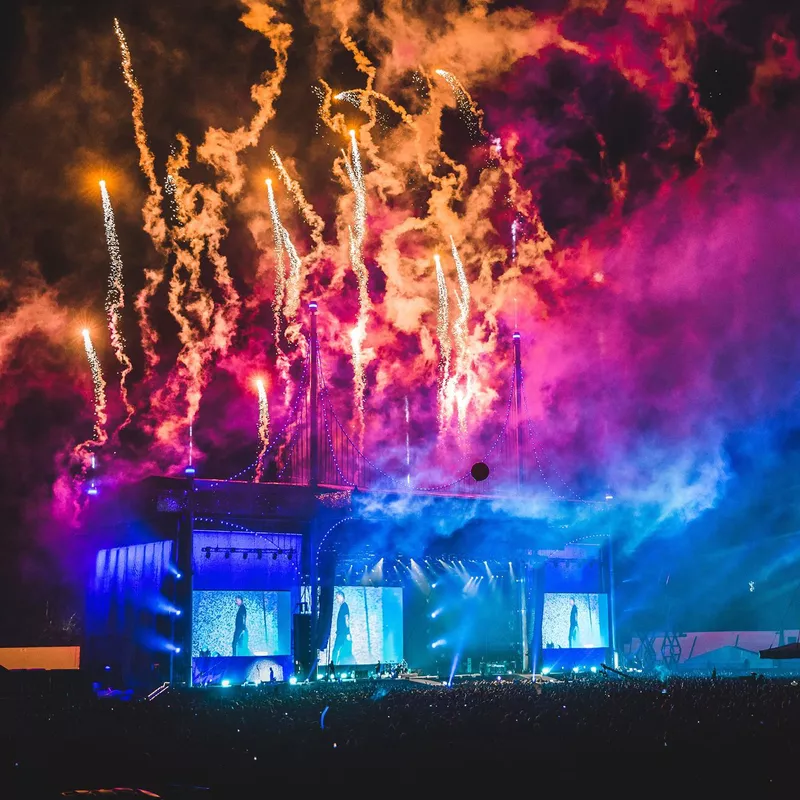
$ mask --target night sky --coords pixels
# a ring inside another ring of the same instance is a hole
[[[404,398],[410,398],[412,445],[429,474],[448,476],[490,439],[508,391],[510,333],[516,325],[523,333],[527,396],[546,460],[545,477],[585,498],[615,495],[614,521],[623,543],[623,609],[668,608],[679,628],[798,626],[798,538],[800,259],[800,10],[792,0],[583,0],[518,3],[300,1],[274,4],[180,1],[168,3],[12,3],[0,33],[0,247],[0,602],[0,643],[31,644],[44,635],[48,610],[59,629],[82,606],[75,557],[82,547],[80,507],[88,453],[95,452],[107,485],[181,470],[193,419],[200,474],[224,478],[252,461],[258,447],[254,375],[265,376],[274,425],[282,420],[284,396],[301,372],[303,345],[289,292],[275,336],[275,248],[264,179],[273,178],[282,221],[302,262],[296,287],[300,304],[318,298],[325,365],[339,415],[390,471],[402,467]],[[119,320],[132,366],[128,384],[135,415],[126,426],[119,367],[104,315],[109,266],[98,180],[107,180],[124,264],[125,302]],[[162,197],[143,218],[149,190],[139,159],[114,18],[125,32],[144,101],[144,123]],[[354,269],[347,240],[358,211],[345,163],[349,127],[357,131],[366,185],[366,234],[360,249],[365,273]],[[107,381],[107,443],[93,442],[92,378],[80,334],[89,327]],[[437,392],[442,366],[433,253],[441,253],[449,293],[450,385]],[[269,160],[273,146],[324,225],[317,240]],[[356,414],[351,329],[364,319],[364,427]],[[163,192],[168,159],[180,150],[179,132],[190,142],[179,185],[185,217]],[[471,298],[461,350],[455,323],[460,305],[451,235],[463,261]],[[373,67],[375,95],[323,102],[326,84],[336,93],[370,85]],[[262,124],[245,145],[213,131],[251,130],[261,101]],[[136,308],[149,274],[164,275],[142,313]],[[454,398],[465,395],[468,434],[460,434]],[[454,463],[431,461],[440,436]],[[153,219],[167,231],[161,245],[153,241]],[[361,277],[370,305],[358,304]]]

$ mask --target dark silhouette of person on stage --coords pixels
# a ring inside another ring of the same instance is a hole
[[[335,597],[339,607],[336,625],[336,632],[331,662],[334,664],[347,664],[352,663],[353,655],[349,607],[345,600],[345,596],[342,590],[337,590]]]
[[[578,620],[578,614],[576,602],[574,598],[570,598],[571,607],[568,640],[568,647],[572,648],[577,646],[578,635],[579,631]]]
[[[237,595],[235,598],[235,602],[238,608],[236,613],[235,626],[233,638],[232,655],[234,656],[247,654],[247,645],[246,641],[247,635],[247,610],[242,597]]]

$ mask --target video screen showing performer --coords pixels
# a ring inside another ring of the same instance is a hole
[[[608,647],[608,612],[607,595],[592,593],[545,593],[542,623],[542,643],[545,648],[601,648]]]
[[[247,636],[247,609],[242,596],[238,595],[235,598],[235,603],[237,607],[234,626],[232,656],[249,655]]]
[[[578,612],[576,602],[574,596],[570,600],[571,609],[570,612],[570,624],[568,636],[569,647],[572,648],[577,646],[579,626],[578,625]]]
[[[199,591],[193,592],[192,657],[229,657],[290,655],[291,651],[291,593],[287,591]]]
[[[348,664],[353,663],[353,644],[350,623],[350,612],[343,590],[337,590],[335,594],[335,608],[339,608],[336,614],[335,637],[331,661],[334,664]]]
[[[319,665],[351,666],[356,665],[374,665],[378,663],[397,663],[403,659],[403,628],[402,587],[390,587],[340,586],[335,588],[330,632],[327,647],[319,653]]]

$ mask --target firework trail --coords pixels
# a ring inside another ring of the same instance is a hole
[[[214,267],[214,280],[220,293],[221,299],[214,311],[210,340],[209,344],[216,353],[223,355],[227,353],[235,333],[241,307],[241,301],[233,281],[228,265],[227,257],[220,252],[220,247],[227,230],[224,215],[224,204],[219,194],[205,186],[202,191],[203,202],[201,214],[198,219],[202,224],[202,230],[198,235],[205,241],[207,257]]]
[[[290,263],[290,271],[293,266],[293,258],[297,257],[282,222],[276,202],[271,179],[266,180],[270,213],[272,222],[275,262],[275,286],[273,302],[273,311],[275,331],[275,340],[277,352],[276,367],[284,388],[284,405],[288,407],[292,394],[292,388],[290,372],[291,363],[281,344],[281,333],[285,302],[287,293],[286,266],[287,256]],[[286,250],[288,241],[291,251]]]
[[[475,138],[485,137],[486,133],[483,127],[483,113],[460,82],[450,73],[444,70],[438,69],[434,72],[447,82],[453,92],[458,109],[468,128]]]
[[[260,482],[263,474],[263,459],[269,445],[270,433],[270,422],[268,402],[264,381],[261,379],[256,379],[256,385],[258,396],[258,435],[260,447],[257,459],[255,474],[255,482]]]
[[[410,440],[410,409],[408,396],[406,395],[404,399],[404,411],[406,432],[405,436],[406,452],[406,460],[407,474],[406,478],[407,486],[410,486],[410,465],[411,461]]]
[[[105,232],[110,261],[110,269],[105,307],[112,346],[118,361],[122,369],[120,375],[120,393],[127,415],[120,429],[124,428],[130,421],[134,412],[134,408],[128,399],[127,378],[133,368],[125,349],[125,340],[121,328],[121,316],[124,304],[123,264],[116,229],[113,209],[105,181],[101,180],[99,185],[101,190]]]
[[[272,222],[275,259],[275,288],[273,304],[276,330],[276,340],[278,339],[286,289],[285,247],[284,230],[275,199],[271,179],[266,180],[270,213]]]
[[[183,135],[178,134],[178,147],[172,150],[167,161],[167,172],[171,179],[171,189],[177,224],[172,230],[172,249],[175,257],[168,287],[168,309],[178,326],[178,339],[181,345],[177,358],[177,370],[172,373],[153,404],[164,412],[156,433],[161,442],[171,442],[187,422],[191,429],[198,410],[202,394],[203,371],[213,339],[209,334],[212,328],[214,302],[201,283],[201,253],[204,248],[208,219],[221,212],[216,192],[206,192],[201,185],[190,186],[182,173],[188,166],[189,141]],[[186,401],[186,411],[174,409],[176,397]],[[196,332],[195,327],[200,329],[200,337]]]
[[[91,372],[93,385],[94,415],[95,419],[94,426],[94,441],[101,446],[107,441],[107,434],[105,428],[107,423],[106,400],[106,384],[103,376],[100,362],[92,343],[89,330],[85,328],[82,332],[85,349]]]
[[[470,356],[468,327],[470,311],[470,289],[462,262],[452,236],[451,237],[451,253],[456,265],[459,290],[457,295],[458,315],[453,324],[453,331],[456,353],[456,366],[453,391],[457,406],[459,430],[463,436],[467,433],[466,413],[472,396],[473,382],[474,381]]]
[[[325,245],[323,239],[324,221],[316,212],[310,202],[307,201],[299,184],[296,180],[292,179],[275,149],[270,149],[270,156],[286,188],[311,231],[311,236],[314,243],[314,251],[310,257],[314,260],[324,249]]]
[[[440,347],[440,353],[438,383],[439,417],[440,428],[444,428],[447,419],[446,410],[446,395],[450,372],[451,349],[448,298],[448,292],[444,273],[439,255],[434,256],[438,293],[437,334]]]
[[[364,428],[364,396],[366,384],[363,345],[366,338],[366,329],[371,305],[368,292],[368,273],[363,256],[363,248],[366,230],[366,191],[359,150],[354,130],[350,130],[351,147],[349,159],[345,154],[345,166],[355,199],[352,225],[348,226],[350,262],[358,280],[359,310],[356,326],[351,330],[352,360],[354,371],[354,403],[359,446],[363,446]]]
[[[415,123],[414,117],[408,113],[408,111],[388,96],[376,90],[358,89],[351,89],[339,93],[333,96],[334,100],[350,103],[360,110],[364,110],[364,106],[368,104],[368,98],[373,98],[382,101],[394,112],[401,117],[403,122],[413,127]]]
[[[284,309],[284,317],[290,322],[295,320],[300,303],[300,296],[302,281],[302,262],[285,226],[282,230],[283,244],[289,263],[289,272],[286,284],[286,295]]]
[[[512,222],[511,229],[511,235],[512,247],[511,258],[512,262],[516,262],[517,258],[517,238],[519,222],[516,216]]]
[[[169,221],[171,225],[179,224],[179,210],[176,198],[176,182],[173,174],[167,174],[165,178],[164,191],[167,198],[169,211]]]
[[[275,104],[282,91],[282,85],[286,75],[289,48],[292,42],[292,27],[288,23],[277,21],[278,11],[261,0],[242,0],[247,9],[240,21],[249,29],[261,34],[267,39],[275,57],[275,68],[261,77],[264,82],[251,86],[250,95],[258,109],[248,124],[233,131],[211,128],[206,133],[204,141],[197,149],[199,162],[210,164],[218,174],[220,191],[232,198],[239,196],[245,185],[245,168],[239,159],[239,154],[246,149],[256,146],[262,132],[275,113]]]
[[[147,179],[149,192],[143,208],[144,229],[151,238],[157,250],[164,256],[167,251],[167,228],[162,212],[162,190],[156,176],[153,152],[149,149],[143,114],[144,100],[143,93],[133,73],[131,54],[119,21],[114,19],[114,30],[120,46],[123,76],[132,96],[132,114],[135,141],[139,152],[140,168]],[[135,306],[139,314],[139,322],[145,358],[146,373],[150,374],[158,362],[156,347],[159,335],[149,321],[149,310],[152,300],[164,278],[163,269],[145,269],[145,282],[136,299]]]

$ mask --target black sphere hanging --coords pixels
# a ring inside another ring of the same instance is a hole
[[[489,477],[490,471],[488,466],[482,462],[478,462],[473,465],[471,469],[471,474],[474,480],[478,482],[484,481]]]

